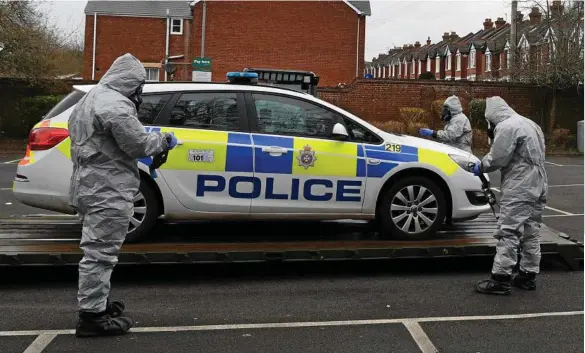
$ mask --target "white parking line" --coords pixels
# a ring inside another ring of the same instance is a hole
[[[39,353],[43,351],[52,341],[57,335],[55,334],[49,334],[45,333],[39,335],[28,347],[23,353]]]
[[[3,162],[3,164],[11,164],[16,163],[20,161],[20,159],[17,159],[15,160]]]
[[[403,324],[407,322],[439,322],[462,321],[499,320],[521,319],[534,318],[583,315],[584,311],[551,312],[519,314],[491,315],[467,316],[439,317],[403,318],[389,319],[359,320],[337,321],[305,322],[260,323],[254,324],[234,324],[187,326],[163,327],[140,327],[132,328],[130,332],[141,333],[176,332],[197,331],[238,330],[260,329],[269,328],[288,328],[311,327],[375,325],[394,324]],[[63,330],[39,330],[17,331],[0,331],[0,337],[7,336],[33,336],[45,334],[68,335],[74,334],[76,330],[70,329]]]
[[[554,162],[545,161],[544,163],[556,166],[561,166],[561,167],[564,165],[553,163]]]
[[[414,321],[405,321],[403,323],[420,349],[422,353],[437,353],[439,352],[430,339],[424,331],[418,322]]]
[[[550,185],[548,186],[549,188],[554,187],[569,187],[582,186],[585,184],[566,184],[562,185]]]
[[[574,216],[577,214],[575,214],[558,209],[549,206],[545,206],[545,210],[546,209],[560,213],[566,216]],[[494,187],[490,188],[498,192],[501,192],[499,188]]]
[[[580,216],[584,216],[584,214],[573,214],[569,215],[561,214],[559,215],[545,215],[541,216],[544,218],[559,217],[571,217]]]
[[[0,188],[0,191],[10,191],[13,189],[11,188]]]

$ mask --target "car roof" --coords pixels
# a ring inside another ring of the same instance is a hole
[[[291,89],[282,88],[259,84],[242,84],[220,83],[195,83],[187,82],[151,83],[147,82],[143,88],[143,93],[179,92],[182,91],[207,91],[211,90],[218,91],[227,91],[234,90],[245,91],[268,92],[285,94],[304,98],[313,97],[309,94]],[[86,93],[96,86],[94,83],[89,85],[74,85],[73,89],[81,91]]]

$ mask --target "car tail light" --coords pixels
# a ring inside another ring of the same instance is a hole
[[[29,135],[28,144],[28,148],[33,151],[37,150],[46,150],[51,148],[55,146],[64,140],[68,137],[68,130],[63,128],[45,127],[41,127],[32,130]]]

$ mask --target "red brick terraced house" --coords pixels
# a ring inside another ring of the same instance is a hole
[[[319,1],[246,1],[211,0],[183,1],[111,1],[89,0],[85,8],[86,22],[85,26],[84,79],[99,79],[107,70],[115,58],[129,51],[142,61],[147,71],[148,81],[191,81],[193,74],[192,64],[194,58],[203,57],[211,59],[211,80],[223,82],[228,71],[240,71],[246,67],[292,69],[312,71],[320,77],[320,86],[335,86],[339,83],[347,83],[364,73],[365,26],[367,16],[372,15],[369,1],[351,1],[341,0]],[[166,57],[176,68],[174,75],[170,75],[163,69]]]
[[[440,42],[431,45],[430,36],[425,46],[420,46],[419,41],[414,45],[405,45],[401,48],[395,48],[373,60],[366,66],[365,73],[371,73],[378,79],[414,79],[419,77],[422,72],[431,72],[437,80],[504,81],[511,79],[509,69],[511,60],[510,43],[510,33],[511,25],[500,17],[494,22],[488,17],[484,22],[481,30],[462,37],[453,32],[445,32]],[[527,19],[518,11],[517,24],[519,63],[526,72],[543,69],[547,63],[547,59],[555,52],[550,38],[560,31],[573,31],[570,37],[572,42],[583,41],[583,24],[578,28],[565,28],[560,20],[555,20],[555,14],[562,13],[563,9],[559,1],[554,1],[551,7],[551,21],[545,24],[542,20],[543,14],[536,7],[531,9]],[[380,70],[386,66],[389,70]],[[382,74],[389,71],[388,75]]]

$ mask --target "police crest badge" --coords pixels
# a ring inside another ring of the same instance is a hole
[[[315,151],[308,145],[305,145],[302,150],[299,151],[299,156],[298,154],[297,158],[299,162],[299,166],[303,166],[306,170],[310,167],[314,166],[314,164],[317,159],[315,155]]]

